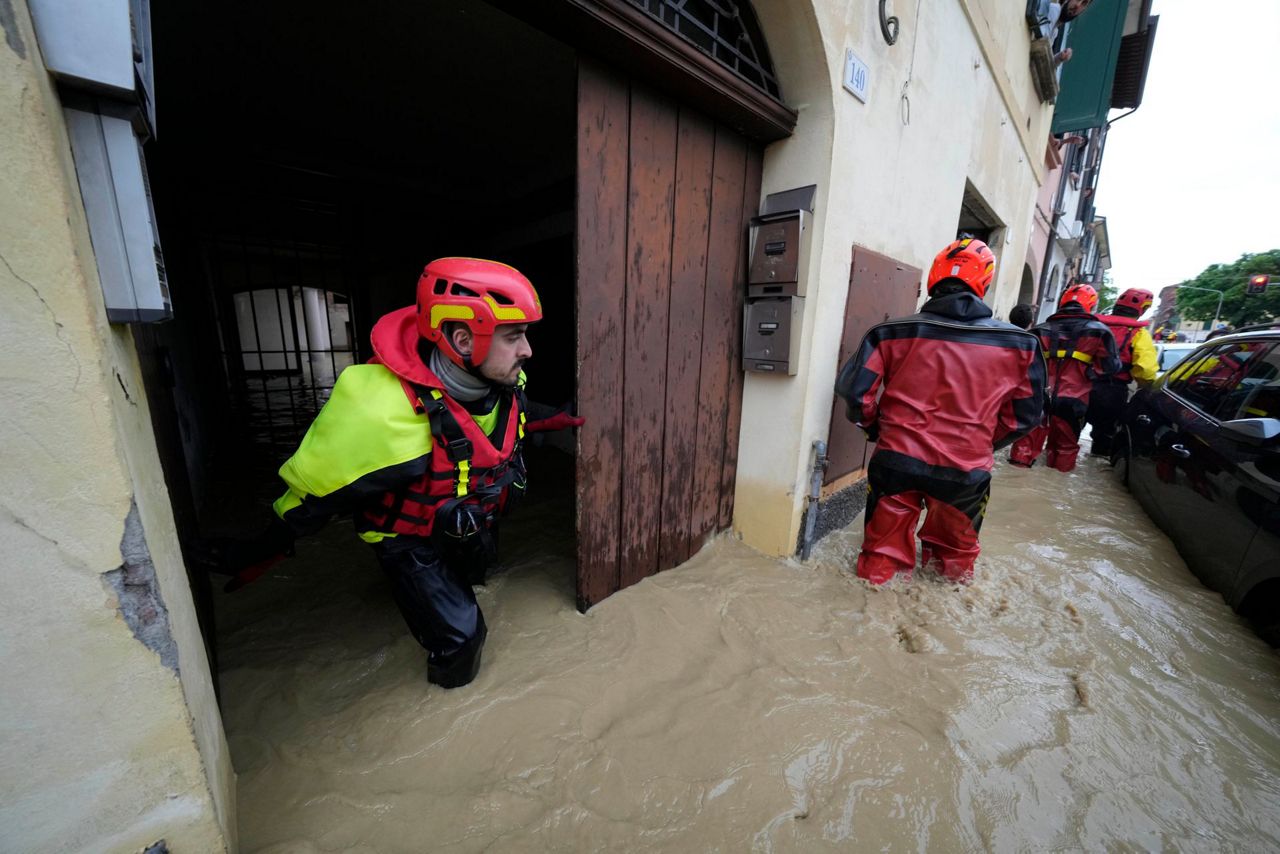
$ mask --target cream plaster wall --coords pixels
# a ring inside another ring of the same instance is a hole
[[[917,5],[901,0],[890,5],[901,22],[900,37],[892,47],[881,37],[877,4],[855,0],[807,3],[756,0],[755,5],[788,103],[800,112],[795,136],[765,149],[763,194],[813,183],[818,185],[799,371],[795,377],[746,375],[734,526],[746,542],[767,553],[781,555],[795,552],[814,439],[827,439],[853,244],[857,244],[926,269],[937,251],[953,238],[967,178],[1005,225],[994,248],[1000,263],[989,301],[1001,317],[1016,303],[1036,197],[1044,175],[1044,150],[1053,109],[1036,98],[1028,65],[1030,38],[1019,7],[999,0],[938,0]],[[851,48],[870,67],[869,101],[864,105],[841,87],[845,48]],[[904,120],[903,91],[909,100],[909,121]]]
[[[0,596],[4,616],[0,628],[0,849],[8,851],[137,851],[163,838],[174,851],[215,852],[234,848],[234,779],[184,570],[129,330],[107,324],[59,102],[40,58],[25,2],[0,1],[0,280]],[[129,519],[130,549],[146,575],[148,552],[170,629],[159,623],[166,659],[134,637],[111,582],[124,562],[122,547]]]

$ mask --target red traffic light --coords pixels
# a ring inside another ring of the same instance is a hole
[[[1269,275],[1263,274],[1259,274],[1251,277],[1247,285],[1246,294],[1264,294],[1269,284]]]

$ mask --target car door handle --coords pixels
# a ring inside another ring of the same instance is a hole
[[[1188,458],[1191,456],[1191,452],[1184,446],[1180,444],[1174,444],[1170,446],[1170,450],[1177,456],[1181,458]]]
[[[1139,414],[1135,419],[1136,422],[1141,425],[1149,425],[1151,421],[1150,417],[1144,414]]]

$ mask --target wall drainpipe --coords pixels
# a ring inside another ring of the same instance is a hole
[[[819,509],[820,492],[824,473],[828,463],[826,442],[821,440],[814,440],[813,445],[815,457],[811,475],[809,496],[802,547],[801,559],[807,561],[810,557]]]

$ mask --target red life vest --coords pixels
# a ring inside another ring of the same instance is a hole
[[[525,470],[520,450],[524,433],[525,409],[522,389],[503,390],[498,407],[497,422],[491,435],[487,435],[468,411],[444,392],[442,383],[424,367],[423,371],[433,384],[421,387],[402,379],[405,391],[416,412],[425,416],[433,438],[429,470],[413,484],[384,494],[376,504],[364,511],[356,526],[360,531],[373,530],[403,535],[430,537],[438,515],[466,503],[479,511],[491,523],[508,505],[511,491],[525,489]]]
[[[1110,328],[1116,341],[1118,355],[1121,362],[1121,369],[1109,378],[1127,383],[1132,380],[1131,372],[1133,360],[1133,339],[1138,329],[1146,328],[1149,323],[1134,318],[1112,315],[1097,315],[1096,317]]]

